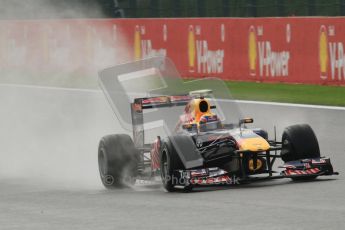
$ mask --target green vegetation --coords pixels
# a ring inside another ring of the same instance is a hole
[[[345,16],[345,0],[57,0],[0,0],[1,10],[0,19],[33,19],[56,18],[116,18],[120,17],[131,18],[139,18],[194,17],[271,17],[302,16]]]
[[[148,17],[231,17],[270,17],[301,16],[336,16],[345,15],[345,0],[260,0],[173,0],[117,0],[119,4],[119,8],[124,10],[125,17],[143,18]],[[103,5],[105,0],[97,0]]]
[[[345,106],[345,87],[339,86],[308,85],[298,84],[269,83],[243,82],[235,82],[229,81],[225,83],[227,84],[234,98],[238,99],[247,100],[267,101],[278,102],[296,103],[307,104],[327,105],[336,106]]]

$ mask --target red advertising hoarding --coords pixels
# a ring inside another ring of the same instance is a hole
[[[1,69],[21,68],[30,71],[40,70],[53,71],[72,69],[76,71],[85,71],[89,68],[103,68],[117,63],[160,55],[167,56],[173,60],[183,77],[199,77],[214,76],[229,80],[299,83],[345,85],[345,57],[344,53],[345,31],[345,18],[292,18],[266,18],[244,19],[221,18],[169,19],[132,19],[33,21],[0,21],[0,65]]]

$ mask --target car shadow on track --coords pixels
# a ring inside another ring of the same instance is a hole
[[[265,181],[250,183],[234,185],[222,185],[216,186],[198,187],[194,188],[191,192],[211,192],[218,191],[244,189],[248,189],[267,188],[265,187],[270,188],[278,186],[280,187],[285,186],[293,186],[297,184],[312,183],[320,183],[330,181],[334,181],[338,179],[334,178],[331,178],[319,179],[320,178],[311,181],[309,180],[303,181],[294,181],[290,180],[278,181]]]
[[[183,189],[176,189],[175,193],[179,194],[192,193],[215,192],[219,191],[232,190],[236,190],[264,188],[270,188],[278,186],[280,187],[285,186],[294,186],[298,184],[302,184],[309,183],[307,184],[322,183],[329,182],[338,180],[335,178],[320,178],[310,181],[300,181],[284,180],[276,181],[278,180],[272,181],[263,181],[251,183],[232,185],[222,185],[202,186],[194,187],[192,191],[187,191]],[[159,193],[166,192],[163,187],[161,183],[155,182],[156,183],[140,184],[136,184],[136,185],[119,189],[104,190],[101,192],[110,193],[134,193],[138,192],[143,193],[141,192]]]

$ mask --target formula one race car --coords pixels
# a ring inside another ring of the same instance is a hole
[[[294,180],[312,180],[319,176],[335,175],[329,158],[321,157],[317,139],[311,127],[307,124],[293,125],[286,128],[283,133],[281,141],[269,140],[267,130],[248,128],[247,124],[253,123],[253,118],[239,118],[237,122],[227,123],[223,117],[226,112],[218,109],[218,103],[212,90],[194,90],[184,94],[172,95],[169,89],[169,95],[157,95],[149,97],[134,97],[129,107],[133,133],[133,139],[127,134],[116,134],[104,136],[99,143],[98,158],[100,175],[105,188],[121,187],[127,184],[132,184],[138,179],[150,179],[160,175],[164,188],[170,192],[180,188],[189,191],[196,186],[230,184],[282,178],[290,178]],[[145,115],[149,115],[149,110],[156,110],[155,116],[163,117],[163,121],[174,119],[173,125],[166,125],[168,129],[165,136],[156,135],[156,139],[147,144],[144,130],[148,129],[145,125]],[[281,158],[284,164],[278,167],[282,169],[278,173],[273,167],[277,158]],[[107,99],[122,89],[118,88],[111,92],[107,90]],[[218,101],[225,102],[225,106],[233,102],[222,99]],[[172,111],[178,107],[179,114]],[[102,87],[107,88],[102,81]],[[155,70],[153,75],[158,75]]]

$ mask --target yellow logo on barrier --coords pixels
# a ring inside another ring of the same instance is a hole
[[[256,37],[255,30],[254,26],[251,26],[249,30],[248,48],[249,65],[250,69],[250,74],[251,76],[255,76],[256,75],[256,71],[257,53],[257,41]]]
[[[192,25],[189,26],[188,39],[188,54],[189,68],[189,72],[194,72],[195,67],[196,53],[196,45],[195,38],[194,29]]]
[[[328,60],[328,49],[327,47],[328,43],[327,34],[327,30],[325,26],[321,26],[320,30],[319,45],[319,60],[321,76],[322,79],[326,79],[327,78]]]
[[[0,64],[1,62],[0,66],[5,66],[6,64],[7,51],[6,46],[6,33],[3,31],[5,31],[3,25],[0,25]]]
[[[134,38],[134,59],[136,60],[140,60],[142,56],[141,51],[141,40],[140,27],[138,26],[135,27]]]

